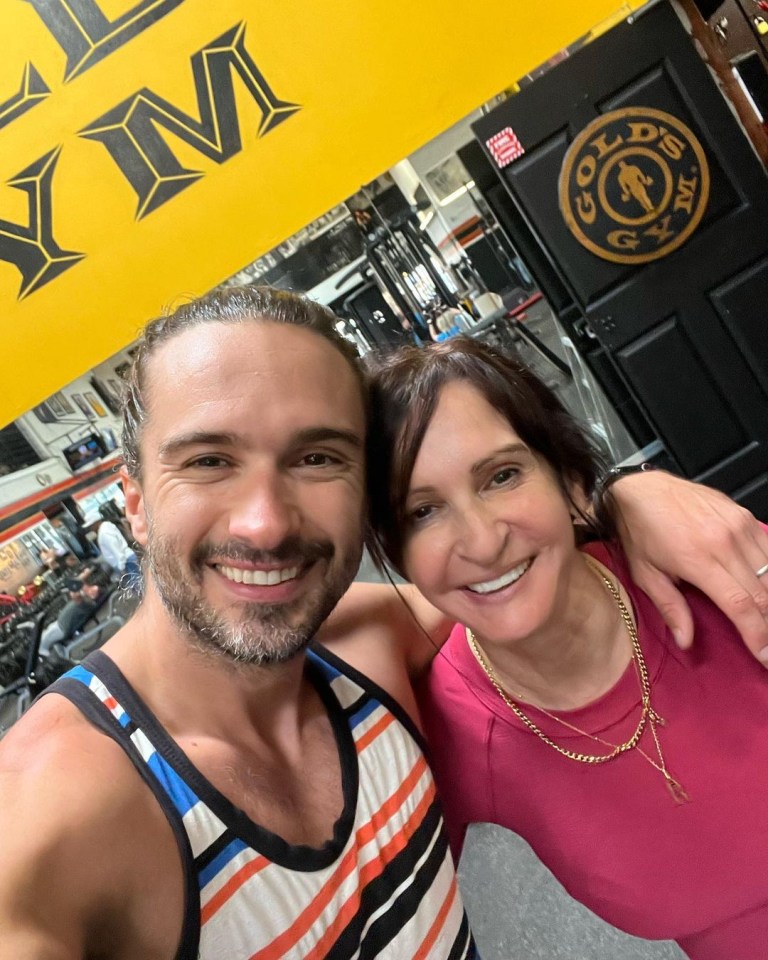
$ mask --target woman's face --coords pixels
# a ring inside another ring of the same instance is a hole
[[[576,548],[569,504],[550,466],[523,442],[508,421],[493,409],[483,395],[467,382],[457,381],[444,386],[415,462],[406,503],[407,527],[403,560],[405,572],[427,598],[445,614],[471,628],[485,643],[507,643],[537,635],[564,613],[573,576],[582,568]]]

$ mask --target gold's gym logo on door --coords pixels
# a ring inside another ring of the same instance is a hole
[[[606,113],[588,125],[576,138],[565,155],[559,179],[559,197],[560,209],[571,232],[582,245],[601,258],[618,263],[641,264],[664,257],[682,245],[699,225],[708,202],[710,181],[708,164],[701,144],[689,128],[674,116],[656,109],[633,107]]]

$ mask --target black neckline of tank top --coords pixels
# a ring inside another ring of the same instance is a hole
[[[347,844],[355,819],[359,786],[359,767],[354,738],[342,706],[331,689],[330,682],[320,667],[308,657],[306,661],[307,674],[325,707],[333,730],[339,755],[342,779],[343,809],[334,825],[333,836],[320,847],[290,844],[271,831],[257,824],[215,788],[164,729],[149,707],[138,695],[115,663],[102,651],[94,651],[83,662],[84,667],[93,669],[137,726],[143,730],[159,753],[192,788],[198,796],[232,833],[276,865],[297,871],[309,872],[325,868],[334,862]]]

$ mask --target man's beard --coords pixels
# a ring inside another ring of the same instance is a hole
[[[350,550],[335,570],[332,562],[337,550],[330,541],[307,542],[295,537],[289,538],[274,551],[258,551],[239,541],[232,541],[222,544],[201,543],[195,550],[187,570],[182,568],[178,538],[158,534],[151,525],[144,557],[160,599],[175,622],[204,652],[220,652],[237,663],[263,665],[284,663],[304,649],[352,582],[358,567],[362,548],[361,544]],[[226,564],[227,560],[300,568],[300,575],[314,562],[326,562],[327,576],[317,588],[292,603],[254,603],[233,601],[231,611],[237,619],[228,619],[206,602],[202,594],[203,573],[207,560],[214,558],[217,564]]]

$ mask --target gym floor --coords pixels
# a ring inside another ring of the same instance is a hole
[[[485,960],[681,960],[686,956],[674,943],[657,941],[651,942],[629,936],[599,918],[569,895],[523,840],[516,834],[494,825],[479,824],[470,828],[459,868],[459,882],[480,955]]]

